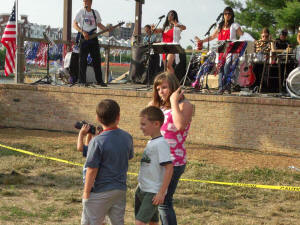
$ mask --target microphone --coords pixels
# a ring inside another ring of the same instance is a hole
[[[220,21],[219,20],[223,15],[223,13],[220,13],[216,20],[216,21]]]
[[[160,20],[164,18],[166,16],[164,15],[161,16],[157,19],[161,19]]]
[[[191,38],[190,40],[194,45],[195,43]]]
[[[86,9],[89,7],[87,5],[83,7]]]

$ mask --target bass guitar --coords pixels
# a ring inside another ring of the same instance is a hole
[[[88,32],[89,38],[88,36],[88,40],[84,39],[83,35],[79,32],[77,33],[76,40],[76,44],[79,45],[79,42],[81,44],[95,38],[104,33],[108,31],[113,30],[118,27],[122,26],[125,22],[123,21],[111,27],[96,33],[95,33],[93,29],[91,32]]]

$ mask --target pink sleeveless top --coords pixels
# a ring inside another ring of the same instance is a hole
[[[171,158],[174,166],[181,166],[186,164],[186,150],[184,146],[184,143],[188,134],[188,131],[190,127],[189,123],[186,128],[182,131],[177,130],[177,129],[174,124],[172,116],[172,112],[170,108],[166,110],[162,109],[163,112],[165,117],[164,123],[161,128],[161,133],[164,137],[165,139],[168,143],[170,147],[171,153]]]

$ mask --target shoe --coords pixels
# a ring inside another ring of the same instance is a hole
[[[226,84],[224,88],[223,89],[223,94],[225,91],[229,94],[231,94],[231,85],[230,84]]]
[[[226,89],[220,89],[217,91],[217,95],[223,95],[225,90]]]
[[[78,86],[81,87],[87,87],[89,85],[86,83],[78,83]]]
[[[96,84],[101,86],[104,87],[108,87],[106,86],[108,85],[103,82],[98,82]]]
[[[231,89],[230,85],[228,85],[227,90],[228,94],[231,94]]]
[[[199,82],[197,78],[192,84],[192,87],[196,89],[200,88],[199,87]]]

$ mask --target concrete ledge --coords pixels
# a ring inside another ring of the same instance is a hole
[[[187,98],[195,105],[195,113],[189,134],[188,141],[194,143],[248,149],[255,149],[268,151],[291,152],[300,152],[300,100],[292,99],[228,96],[196,94],[186,94]],[[121,118],[120,127],[128,131],[135,136],[141,138],[143,136],[139,129],[139,112],[148,104],[152,95],[151,91],[122,90],[117,86],[112,85],[108,88],[92,88],[40,85],[12,84],[0,84],[0,126],[6,126],[55,130],[76,131],[73,126],[76,121],[83,120],[95,123],[95,107],[100,100],[107,98],[112,98],[120,104],[121,110]],[[116,87],[120,89],[111,89]]]
[[[152,96],[152,91],[134,90],[128,90],[116,89],[108,88],[95,88],[75,87],[77,86],[70,87],[62,86],[40,85],[16,84],[0,84],[0,89],[28,90],[42,92],[50,92],[71,93],[82,94],[105,95],[119,96],[138,97],[143,97],[148,98]],[[298,107],[300,107],[300,99],[285,98],[265,97],[251,97],[228,95],[198,94],[188,94],[188,93],[184,95],[190,100],[193,101],[199,101],[231,103],[246,104],[272,105]]]

